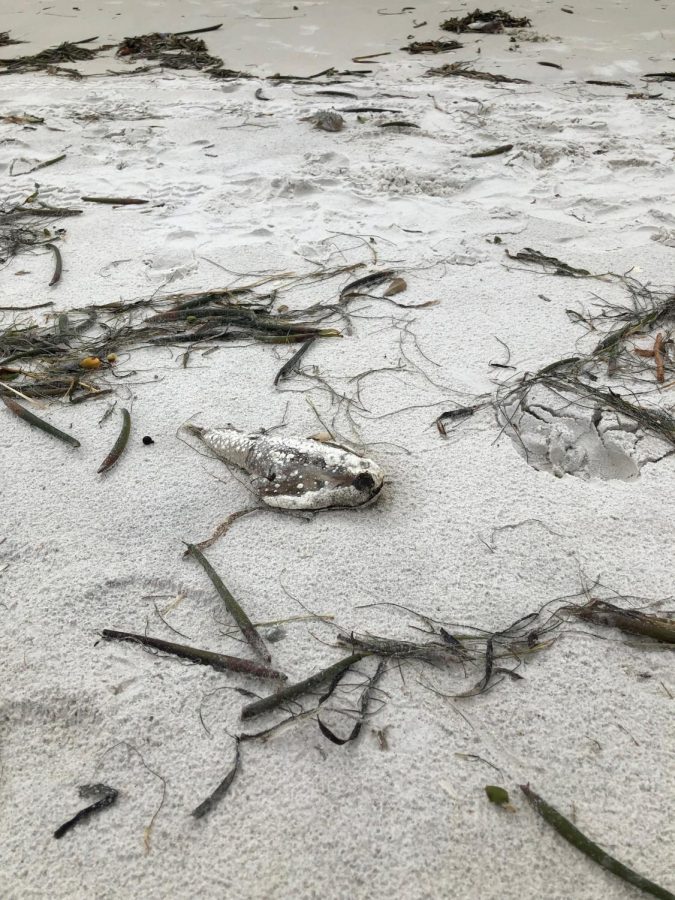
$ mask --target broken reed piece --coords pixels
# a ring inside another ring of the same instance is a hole
[[[101,474],[107,471],[116,464],[126,447],[129,439],[131,424],[131,419],[129,411],[125,408],[122,408],[123,424],[117,439],[112,449],[96,472]]]
[[[97,783],[98,784],[82,785],[79,789],[79,794],[81,798],[94,797],[99,797],[96,801],[90,805],[80,810],[71,818],[54,831],[54,838],[59,839],[74,827],[79,822],[89,817],[94,813],[110,806],[114,804],[118,796],[117,790],[105,784]]]
[[[143,205],[149,203],[150,201],[146,199],[118,197],[94,197],[84,196],[80,198],[84,202],[96,203],[110,205]]]
[[[303,342],[301,346],[281,368],[275,377],[274,384],[276,386],[278,382],[288,377],[296,368],[300,360],[309,349],[316,339],[318,335],[313,335]]]
[[[548,803],[527,785],[520,784],[520,788],[536,812],[567,841],[596,863],[621,879],[643,891],[662,900],[675,900],[675,894],[656,884],[650,880],[640,875],[610,855],[602,848],[586,836],[569,820]]]
[[[187,551],[202,567],[210,579],[224,603],[226,608],[239,627],[243,636],[255,653],[267,663],[271,662],[271,656],[264,642],[246,613],[227,588],[220,577],[200,550],[194,544],[187,544]]]
[[[340,291],[340,301],[355,294],[360,293],[363,289],[373,287],[395,276],[396,270],[392,269],[388,269],[365,276],[349,283]]]
[[[104,629],[101,633],[102,639],[134,643],[187,659],[199,664],[208,665],[218,670],[226,670],[256,677],[277,680],[286,680],[287,676],[283,673],[253,661],[178,644],[145,635],[109,629]]]
[[[235,760],[230,770],[211,794],[193,810],[192,815],[195,819],[200,819],[212,810],[220,801],[228,791],[234,780],[239,768],[241,759],[240,742],[241,739],[237,736],[235,750]]]
[[[504,144],[506,145],[501,145],[494,148],[469,154],[469,158],[481,158],[495,156],[511,151],[514,145],[512,144]]]
[[[603,600],[595,599],[582,606],[566,606],[563,611],[596,625],[615,628],[628,633],[635,634],[665,643],[675,644],[675,620],[641,612],[637,610],[623,609]]]
[[[367,652],[358,652],[350,655],[304,680],[286,687],[275,694],[255,701],[244,707],[241,713],[241,719],[248,719],[277,708],[286,702],[297,698],[341,674],[357,662],[371,654]]]
[[[35,415],[12,398],[0,395],[0,398],[4,403],[17,417],[57,439],[75,448],[79,448],[81,446],[78,440]]]
[[[62,273],[62,257],[59,249],[54,243],[46,243],[45,247],[51,250],[54,256],[54,271],[51,279],[48,286],[54,286],[60,281]]]

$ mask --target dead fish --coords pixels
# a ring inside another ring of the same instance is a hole
[[[272,507],[296,510],[315,510],[340,507],[357,507],[375,500],[383,487],[384,473],[378,464],[348,448],[335,443],[306,438],[277,437],[258,433],[244,433],[231,425],[217,428],[203,428],[189,424],[185,430],[195,435],[222,460],[235,465],[253,477],[251,483],[263,502]]]
[[[330,132],[337,132],[342,130],[344,126],[344,119],[338,113],[331,111],[320,111],[312,115],[304,118],[301,121],[310,121],[316,128]]]

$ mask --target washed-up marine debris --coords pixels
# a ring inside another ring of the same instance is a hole
[[[336,315],[334,307],[318,305],[309,311],[287,309],[283,314],[273,309],[275,294],[257,294],[250,288],[239,287],[207,290],[79,308],[61,312],[56,321],[44,324],[18,319],[0,320],[0,396],[17,395],[25,399],[59,398],[75,403],[104,396],[124,377],[133,374],[133,370],[122,371],[119,362],[119,352],[152,345],[184,347],[183,362],[185,367],[190,354],[224,343],[247,339],[266,344],[300,344],[312,337],[338,337],[341,333],[337,328],[323,327],[323,319]],[[0,250],[2,246],[2,233],[0,229]]]
[[[315,128],[329,132],[337,132],[342,130],[344,126],[344,120],[340,114],[333,111],[320,111],[310,116],[302,118],[302,121],[307,121],[313,124]]]
[[[463,44],[455,40],[448,41],[432,40],[426,41],[414,41],[402,48],[411,54],[434,53],[446,52],[462,48]]]
[[[442,30],[458,33],[501,33],[507,28],[526,28],[531,26],[531,20],[526,17],[516,17],[504,10],[500,9],[492,11],[483,11],[477,8],[473,12],[461,17],[453,17],[442,22],[440,26]]]
[[[175,33],[153,33],[139,36],[125,38],[120,44],[115,55],[119,57],[130,57],[134,60],[143,59],[155,61],[164,68],[175,69],[198,69],[219,68],[223,66],[223,61],[209,53],[205,42],[201,39],[191,37],[187,34]]]
[[[257,433],[245,433],[234,427],[210,428],[188,425],[185,430],[196,436],[219,458],[240,468],[252,477],[251,485],[264,503],[272,507],[293,510],[314,510],[362,506],[376,499],[383,487],[384,473],[378,464],[341,445],[310,439],[278,437]]]
[[[0,47],[16,44],[24,43],[23,41],[17,40],[11,38],[10,33],[5,31],[6,32],[0,32]]]
[[[78,42],[64,42],[57,46],[46,49],[35,54],[0,60],[0,67],[4,68],[7,73],[18,72],[25,72],[41,70],[53,70],[55,74],[72,71],[59,68],[59,63],[87,61],[94,59],[103,49],[110,49],[106,47],[87,47],[81,45],[90,43],[91,39]]]
[[[498,74],[483,72],[469,68],[467,62],[456,62],[428,70],[426,74],[430,76],[439,76],[448,77],[453,76],[485,81],[493,83],[504,83],[527,84],[531,83],[527,79],[514,78]]]

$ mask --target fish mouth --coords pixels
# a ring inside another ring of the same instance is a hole
[[[360,491],[367,492],[367,496],[360,505],[366,505],[374,501],[382,490],[384,485],[384,479],[380,479],[379,482],[369,473],[363,473],[354,480],[352,486]]]

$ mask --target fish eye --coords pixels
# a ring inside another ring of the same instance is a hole
[[[360,491],[364,491],[371,490],[375,485],[375,479],[368,473],[361,473],[353,480],[353,487]]]

